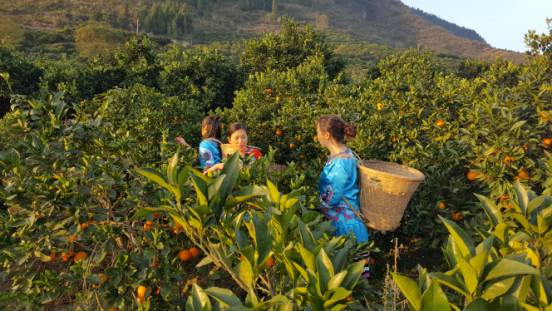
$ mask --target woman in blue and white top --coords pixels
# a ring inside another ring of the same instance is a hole
[[[199,146],[199,159],[200,167],[205,171],[215,166],[220,164],[222,160],[221,143],[220,139],[221,135],[221,122],[219,116],[208,116],[203,119],[201,127],[201,132],[202,140]],[[185,140],[181,137],[177,137],[176,142],[180,144],[186,144]]]
[[[324,214],[332,223],[336,229],[335,235],[347,235],[351,233],[355,236],[357,242],[364,242],[368,241],[368,231],[364,224],[351,209],[352,208],[359,212],[359,192],[360,194],[357,166],[358,161],[351,151],[344,143],[346,137],[354,138],[356,135],[356,128],[351,124],[345,122],[339,116],[333,115],[327,115],[319,118],[316,124],[317,138],[319,143],[331,153],[325,165],[320,177],[318,186],[320,195],[321,209]]]

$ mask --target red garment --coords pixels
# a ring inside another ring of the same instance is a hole
[[[257,160],[262,157],[262,154],[260,150],[254,147],[248,146],[245,153],[246,156],[252,156]]]

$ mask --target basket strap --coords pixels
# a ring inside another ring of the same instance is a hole
[[[369,223],[370,223],[368,219],[358,211],[354,208],[352,206],[348,200],[343,196],[342,197],[342,198],[346,204],[360,220],[368,227],[369,227]]]

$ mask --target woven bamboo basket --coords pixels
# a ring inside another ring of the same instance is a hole
[[[233,148],[234,147],[230,144],[220,144],[220,147],[222,152],[222,156],[224,157],[228,157],[237,152],[237,150]]]
[[[393,231],[399,227],[401,219],[408,204],[413,194],[419,185],[425,178],[424,174],[417,170],[406,166],[394,163],[375,160],[369,160],[365,161],[361,161],[359,165],[360,183],[361,187],[360,196],[360,203],[361,211],[368,222],[367,225],[371,228],[380,231]]]

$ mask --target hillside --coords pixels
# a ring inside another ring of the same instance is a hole
[[[521,54],[493,48],[486,43],[476,32],[450,23],[431,15],[420,12],[408,7],[398,0],[273,0],[194,0],[160,1],[147,0],[135,1],[96,0],[80,1],[58,0],[36,0],[14,1],[0,0],[0,15],[2,19],[0,36],[9,42],[37,52],[45,52],[38,47],[47,46],[46,52],[54,53],[79,50],[79,42],[89,46],[99,39],[98,47],[109,47],[109,43],[118,44],[122,39],[120,32],[146,32],[165,38],[191,43],[207,43],[215,41],[230,41],[255,36],[266,31],[277,30],[279,17],[290,16],[302,23],[313,23],[320,29],[332,33],[334,43],[368,43],[400,48],[418,47],[443,54],[489,60],[501,57],[517,62],[523,59]],[[115,30],[85,31],[78,32],[79,27],[90,22],[107,24]]]

